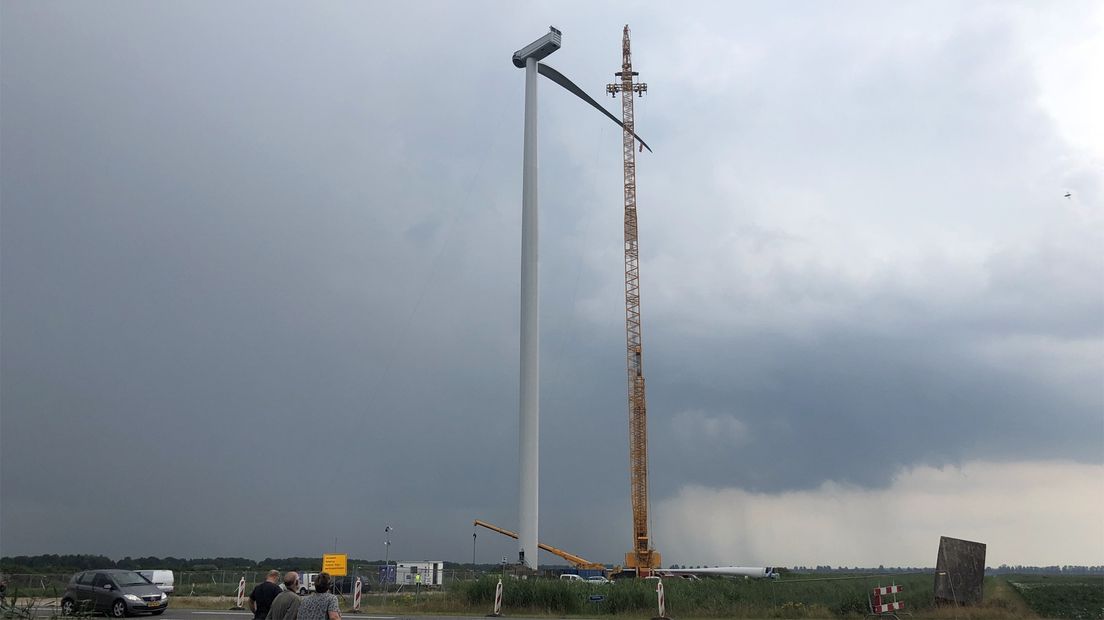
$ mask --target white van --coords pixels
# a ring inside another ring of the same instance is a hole
[[[580,575],[576,574],[567,573],[563,573],[558,577],[562,580],[569,581],[577,581],[581,582],[585,581]]]
[[[315,572],[305,572],[300,574],[300,586],[299,593],[301,596],[305,596],[310,592],[315,591],[314,582],[319,573]]]
[[[140,570],[136,571],[155,585],[163,592],[170,594],[174,592],[174,573],[170,570]]]

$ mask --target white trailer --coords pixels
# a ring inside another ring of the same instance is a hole
[[[420,562],[399,562],[395,565],[394,572],[395,583],[407,586],[439,586],[443,585],[444,561],[422,561]]]

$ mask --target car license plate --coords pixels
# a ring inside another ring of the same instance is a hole
[[[161,605],[161,601],[149,601],[151,602],[147,602],[147,606],[150,607],[157,607]]]

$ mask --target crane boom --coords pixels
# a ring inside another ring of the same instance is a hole
[[[538,548],[549,552],[566,560],[578,568],[587,569],[606,569],[603,564],[591,562],[583,558],[557,548],[542,543],[538,543]],[[514,539],[518,539],[518,534],[514,532],[510,531],[480,520],[474,520],[473,525],[478,527],[482,527]]]
[[[661,565],[660,554],[652,548],[649,531],[647,421],[644,377],[642,367],[642,346],[639,281],[639,260],[636,189],[633,94],[641,97],[647,90],[647,84],[634,82],[634,77],[639,74],[632,70],[629,27],[623,29],[623,54],[622,71],[615,73],[621,82],[607,85],[606,91],[615,98],[620,92],[622,99],[623,124],[625,279],[630,475],[633,531],[633,550],[626,554],[625,568],[635,568],[638,576],[646,576]]]

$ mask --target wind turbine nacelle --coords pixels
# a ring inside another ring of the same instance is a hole
[[[561,47],[561,31],[555,28],[550,26],[550,32],[539,39],[535,41],[518,51],[514,53],[512,60],[514,65],[519,68],[525,68],[528,57],[539,61],[546,57],[557,50]]]

